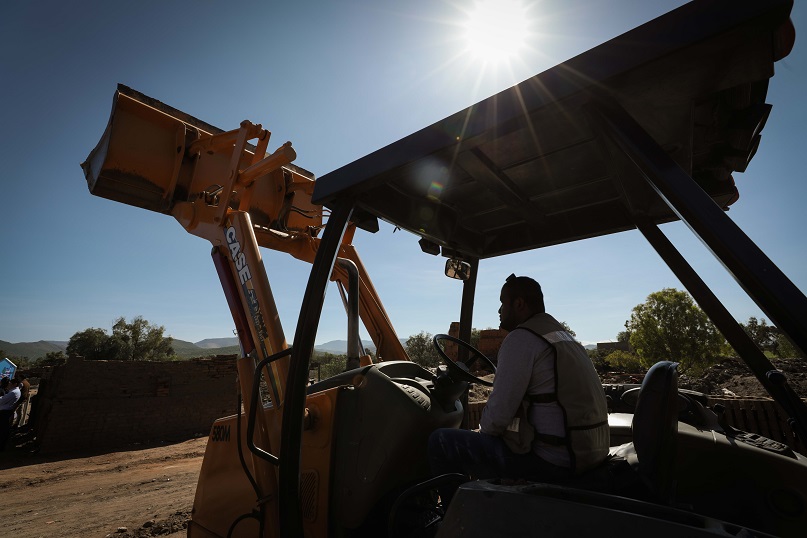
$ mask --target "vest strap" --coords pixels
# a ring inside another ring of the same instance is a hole
[[[549,403],[554,402],[558,400],[557,393],[553,392],[552,393],[530,394],[525,395],[524,400],[525,400],[531,403]]]
[[[608,420],[600,422],[594,424],[574,427],[570,427],[569,430],[579,431],[593,429],[598,428],[604,426],[608,424]]]
[[[535,435],[535,439],[549,445],[556,446],[566,446],[567,442],[566,438],[553,435],[536,432]]]

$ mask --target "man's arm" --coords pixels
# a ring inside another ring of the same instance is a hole
[[[16,395],[12,389],[11,391],[0,397],[0,410],[9,410],[13,408],[13,404],[16,403],[17,399]]]
[[[506,336],[503,342],[498,355],[498,364],[493,388],[482,414],[480,422],[480,431],[487,434],[500,436],[504,433],[511,422],[528,388],[532,373],[536,348],[533,341],[537,338],[526,330],[515,330]]]

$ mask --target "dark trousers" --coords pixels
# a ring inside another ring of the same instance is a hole
[[[10,435],[11,421],[13,417],[13,410],[2,410],[0,413],[0,451],[4,451],[9,437]]]
[[[428,456],[433,476],[451,473],[460,473],[476,479],[499,478],[552,482],[570,476],[570,470],[549,463],[532,452],[525,454],[515,454],[509,450],[501,437],[460,429],[437,429],[430,435],[428,445]],[[447,503],[453,495],[453,491],[440,489],[440,494]]]

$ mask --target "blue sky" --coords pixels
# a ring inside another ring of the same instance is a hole
[[[0,112],[0,203],[8,231],[0,261],[0,341],[64,340],[90,326],[109,330],[116,316],[140,316],[165,327],[168,335],[191,341],[232,335],[233,325],[204,240],[188,235],[172,218],[90,196],[79,165],[103,134],[117,82],[123,83],[224,129],[233,129],[246,118],[274,132],[271,149],[290,139],[298,154],[296,164],[322,175],[683,4],[678,1],[546,0],[529,4],[529,46],[507,63],[486,63],[467,52],[462,30],[471,2],[435,0],[347,0],[335,2],[100,1],[3,2],[0,8],[0,80],[3,102]],[[614,339],[635,306],[656,290],[681,285],[637,231],[485,261],[481,264],[474,318],[476,328],[497,327],[498,291],[510,272],[534,276],[544,287],[548,311],[569,323],[584,343]],[[801,290],[807,289],[807,252],[805,248],[807,185],[804,172],[807,77],[807,9],[802,1],[792,10],[798,38],[792,54],[777,64],[767,97],[773,108],[759,151],[746,172],[734,176],[742,197],[728,213]],[[442,276],[443,259],[421,255],[416,237],[384,226],[379,233],[354,240],[401,338],[420,331],[446,332],[451,321],[459,319],[460,284]],[[690,260],[739,321],[763,314],[680,223],[661,227]],[[309,267],[280,253],[262,251],[287,338],[292,338]],[[330,291],[316,342],[345,338],[346,324],[335,289]]]

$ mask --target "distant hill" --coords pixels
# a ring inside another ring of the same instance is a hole
[[[43,341],[33,342],[12,343],[0,340],[0,348],[3,352],[5,357],[24,357],[32,360],[43,357],[50,352],[65,351],[67,343]]]
[[[230,338],[215,338],[207,339],[194,343],[174,339],[174,349],[177,355],[184,358],[189,358],[212,355],[223,355],[236,354],[240,353],[240,347],[237,338],[234,337]],[[347,340],[334,340],[319,345],[315,345],[315,352],[324,353],[329,353],[338,355],[347,353]],[[362,342],[366,349],[375,352],[375,346],[371,340],[363,340]]]
[[[315,351],[337,354],[347,354],[347,340],[335,340],[320,344],[315,346]],[[375,354],[376,348],[371,340],[362,340],[362,343],[366,350],[371,351]],[[399,339],[404,348],[407,339]]]
[[[20,357],[35,360],[44,357],[47,353],[61,351],[66,353],[67,342],[55,341],[47,341],[12,343],[0,340],[0,349],[3,353],[2,357]],[[191,342],[175,339],[173,341],[173,348],[177,356],[184,358],[193,358],[214,355],[227,355],[240,353],[240,348],[237,343],[237,339],[222,338],[213,340],[219,340],[223,343],[234,341],[236,345],[201,347]]]
[[[175,344],[174,348],[179,355],[179,349],[186,350],[190,350],[192,346],[220,354],[225,354],[221,349],[233,347],[237,350],[239,346],[237,337],[231,337],[229,338],[214,338],[202,340],[193,344],[184,341],[174,340]],[[337,354],[345,354],[347,351],[347,340],[333,340],[315,346],[315,351]],[[370,351],[375,351],[375,346],[371,340],[362,340],[363,345]],[[405,343],[406,339],[401,339],[401,343]]]
[[[314,349],[317,351],[335,354],[347,354],[347,340],[334,340],[322,344],[316,345]],[[372,341],[368,340],[362,340],[362,343],[367,350],[375,351],[375,347]]]
[[[225,355],[240,354],[240,349],[237,339],[223,338],[218,339],[211,339],[200,341],[207,344],[204,348],[198,344],[182,340],[174,339],[172,344],[174,351],[178,357],[185,358],[193,358],[217,355]],[[234,341],[236,345],[230,345],[224,346],[211,344],[215,341],[219,341],[223,343]]]
[[[192,345],[198,348],[218,351],[220,348],[231,347],[238,347],[239,343],[236,337],[228,338],[212,338],[199,341],[194,344],[187,342],[175,340],[175,342],[181,342],[180,347],[184,350],[188,346]],[[322,344],[316,345],[314,350],[337,354],[342,354],[346,353],[347,347],[347,340],[334,340]],[[371,340],[363,340],[364,347],[374,350],[375,348]],[[175,350],[179,347],[175,344]]]
[[[205,349],[214,348],[219,348],[237,346],[239,345],[238,338],[236,337],[231,337],[227,338],[211,338],[202,340],[195,343],[197,347]]]
[[[173,348],[177,356],[184,358],[192,358],[216,355],[228,355],[241,353],[237,337],[205,339],[195,343],[177,339],[173,339]],[[3,357],[22,357],[34,360],[44,357],[48,352],[66,352],[67,341],[47,341],[12,343],[0,340],[0,348],[4,353]],[[315,351],[320,353],[347,354],[347,340],[333,340],[315,346]],[[375,352],[376,348],[371,340],[362,340],[364,347],[369,351]],[[407,339],[401,338],[401,342],[404,346]]]

